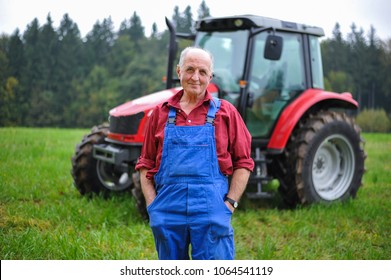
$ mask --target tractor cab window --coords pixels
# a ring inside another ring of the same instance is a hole
[[[322,62],[320,45],[318,37],[314,36],[309,36],[310,45],[311,63],[313,86],[315,88],[325,89],[324,88],[323,73],[323,69]]]
[[[243,77],[245,59],[248,37],[248,31],[244,30],[237,31],[217,32],[198,32],[195,44],[196,45],[207,50],[212,53],[214,60],[214,76],[212,82],[218,86],[222,96],[221,97],[229,101],[236,106],[238,105],[240,87],[239,86],[239,82]]]
[[[246,114],[246,122],[249,130],[253,137],[264,137],[268,135],[278,116],[286,104],[299,93],[305,90],[305,80],[304,63],[302,49],[302,40],[300,34],[286,33],[276,33],[276,35],[283,37],[283,41],[282,54],[280,60],[269,60],[264,58],[264,54],[265,44],[268,33],[264,32],[255,36],[254,49],[249,80],[248,88],[251,99],[252,106],[247,109]]]

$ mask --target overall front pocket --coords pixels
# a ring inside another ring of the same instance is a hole
[[[178,177],[209,177],[211,174],[211,167],[210,148],[208,144],[191,145],[175,144],[170,144],[168,155],[169,167],[169,176]]]

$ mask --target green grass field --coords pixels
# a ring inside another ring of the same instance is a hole
[[[48,260],[88,259],[107,260],[156,259],[152,235],[147,223],[142,220],[136,210],[133,199],[130,194],[117,195],[107,199],[97,197],[90,199],[81,196],[72,184],[70,159],[76,145],[88,130],[59,129],[0,128],[0,258],[4,260],[25,259]],[[237,259],[293,260],[356,259],[375,260],[380,259],[387,260],[391,259],[391,134],[364,134],[368,157],[366,161],[367,171],[364,178],[364,185],[359,191],[356,199],[343,204],[317,205],[291,210],[279,210],[271,202],[259,201],[259,205],[236,211],[233,217],[237,255]]]

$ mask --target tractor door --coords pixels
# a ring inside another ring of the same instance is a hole
[[[306,77],[304,52],[303,47],[303,38],[302,34],[276,32],[277,35],[282,37],[282,54],[278,60],[272,60],[265,58],[265,48],[267,48],[269,32],[263,32],[254,36],[253,41],[253,54],[249,74],[248,91],[250,103],[247,108],[245,117],[248,128],[253,137],[258,137],[263,138],[268,137],[280,113],[285,106],[299,94],[309,87],[309,83]]]

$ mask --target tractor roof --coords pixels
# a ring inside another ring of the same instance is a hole
[[[196,31],[229,31],[241,29],[262,28],[271,28],[271,29],[288,31],[298,33],[303,33],[310,34],[318,36],[323,36],[325,31],[321,28],[298,23],[285,21],[271,18],[253,15],[237,15],[239,16],[217,17],[208,17],[200,20],[196,22]]]

